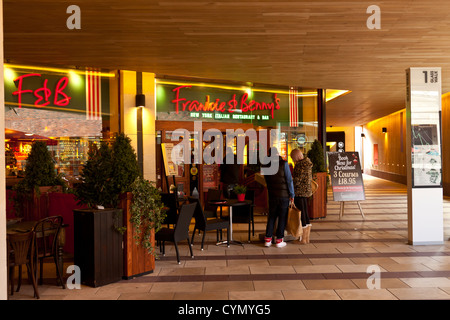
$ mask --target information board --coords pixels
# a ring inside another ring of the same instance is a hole
[[[358,152],[328,152],[329,168],[334,201],[356,201],[365,200],[365,194],[361,168]]]
[[[412,180],[412,187],[442,187],[441,141],[441,131],[440,127],[441,119],[441,95],[440,68],[412,68],[407,74],[407,83],[408,87],[407,98],[407,107],[410,115],[411,141],[411,158]]]

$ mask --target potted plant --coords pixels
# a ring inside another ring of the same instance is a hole
[[[133,198],[130,209],[131,216],[130,221],[133,226],[133,233],[138,245],[147,250],[149,254],[155,256],[154,245],[154,234],[160,230],[166,216],[166,206],[162,203],[160,193],[153,182],[149,182],[140,176],[138,176],[131,186],[131,191]]]
[[[309,215],[311,219],[324,218],[326,217],[327,177],[327,172],[325,164],[324,152],[321,144],[318,140],[314,140],[310,150],[307,153],[308,158],[310,159],[313,164],[312,171],[314,181],[316,181],[318,185],[318,189],[309,200],[308,203],[309,207],[308,208]]]
[[[47,203],[43,195],[49,192],[66,190],[67,185],[62,176],[57,174],[54,162],[45,142],[41,141],[34,141],[26,162],[24,179],[14,186],[15,195],[14,199],[16,214],[18,217],[22,217],[26,220],[37,221],[47,216]]]
[[[247,190],[246,186],[242,185],[236,185],[233,189],[237,196],[238,201],[245,201],[245,194]]]
[[[82,269],[81,278],[81,283],[94,287],[101,286],[121,280],[123,275],[123,236],[119,231],[122,227],[122,209],[117,208],[119,196],[116,192],[117,188],[113,183],[113,158],[111,149],[106,142],[102,142],[99,148],[92,142],[88,155],[88,159],[85,164],[81,176],[82,182],[75,191],[76,197],[80,204],[86,204],[89,209],[79,209],[73,210],[74,216],[74,263]]]

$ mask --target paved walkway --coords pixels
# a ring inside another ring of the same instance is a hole
[[[81,290],[63,290],[49,283],[40,287],[41,299],[101,299],[105,300],[128,299],[136,300],[149,299],[178,300],[206,299],[221,300],[260,300],[323,299],[341,300],[356,299],[450,299],[450,206],[450,199],[444,199],[445,241],[444,245],[428,246],[412,246],[407,244],[407,205],[406,186],[364,175],[366,200],[361,202],[366,219],[362,219],[356,202],[346,204],[344,218],[339,222],[339,203],[333,201],[329,192],[327,218],[319,220],[314,220],[310,244],[302,245],[297,241],[289,242],[285,248],[265,248],[256,235],[265,231],[266,216],[256,216],[256,233],[252,243],[247,243],[247,224],[234,224],[234,238],[245,242],[243,246],[233,245],[229,248],[215,245],[215,232],[208,232],[204,251],[200,251],[199,236],[194,246],[194,260],[189,257],[187,245],[181,246],[182,263],[178,266],[172,244],[166,244],[166,256],[156,261],[156,269],[153,274],[96,288],[82,286]],[[24,284],[19,293],[15,293],[12,299],[32,299],[32,287]],[[379,289],[369,290],[368,285],[377,285],[377,281],[369,279],[374,269],[380,272]],[[50,269],[46,275],[54,276]]]

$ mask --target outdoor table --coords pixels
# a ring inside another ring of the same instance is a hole
[[[221,207],[220,208],[221,216],[222,214],[222,209],[225,205],[225,207],[229,207],[229,220],[230,236],[229,243],[231,244],[235,244],[244,245],[239,241],[233,240],[233,236],[232,217],[232,208],[234,207],[247,205],[251,205],[253,201],[249,200],[239,201],[236,199],[228,199],[226,200],[220,200],[210,201],[209,204],[217,206]],[[223,241],[218,243],[218,244],[222,244],[227,243],[227,241]]]
[[[11,234],[15,234],[26,233],[32,231],[37,222],[38,221],[21,221],[23,222],[12,223],[7,225],[7,235]],[[65,244],[65,228],[69,225],[65,224],[62,224],[58,240],[57,247],[57,255],[58,263],[61,275],[63,275],[63,248]],[[42,237],[42,232],[37,232],[35,237],[39,238]],[[59,280],[56,281],[59,282]]]

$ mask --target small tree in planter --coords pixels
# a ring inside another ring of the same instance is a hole
[[[85,164],[82,172],[80,176],[83,183],[80,184],[75,191],[77,198],[81,204],[85,204],[90,208],[96,208],[100,206],[108,208],[112,208],[117,205],[118,195],[114,192],[115,190],[112,180],[113,168],[113,162],[111,150],[106,142],[102,142],[99,149],[95,144],[91,143],[89,152],[88,153],[88,159]]]
[[[310,218],[314,219],[317,218],[322,218],[326,217],[326,207],[327,185],[327,173],[322,145],[318,140],[314,140],[310,150],[307,153],[308,158],[310,159],[313,164],[312,170],[313,178],[319,185],[317,192],[310,198],[308,211]]]
[[[41,141],[35,141],[32,146],[26,162],[25,175],[24,179],[17,184],[14,188],[16,194],[14,199],[15,203],[16,215],[25,218],[25,220],[38,220],[44,218],[47,211],[40,201],[41,193],[46,192],[66,190],[67,185],[62,176],[57,174],[54,162],[45,142]]]
[[[119,231],[124,241],[123,260],[123,276],[127,278],[151,272],[154,270],[155,257],[149,253],[153,253],[154,232],[149,231],[153,228],[159,229],[160,223],[158,218],[162,213],[162,208],[159,208],[160,198],[158,190],[148,185],[142,177],[139,171],[136,154],[131,145],[131,141],[124,133],[116,134],[110,146],[103,142],[99,150],[93,149],[82,173],[83,183],[77,193],[83,203],[86,203],[92,207],[96,204],[120,209],[123,215],[120,222],[116,219],[114,227],[115,232]],[[136,237],[141,240],[136,244]]]

